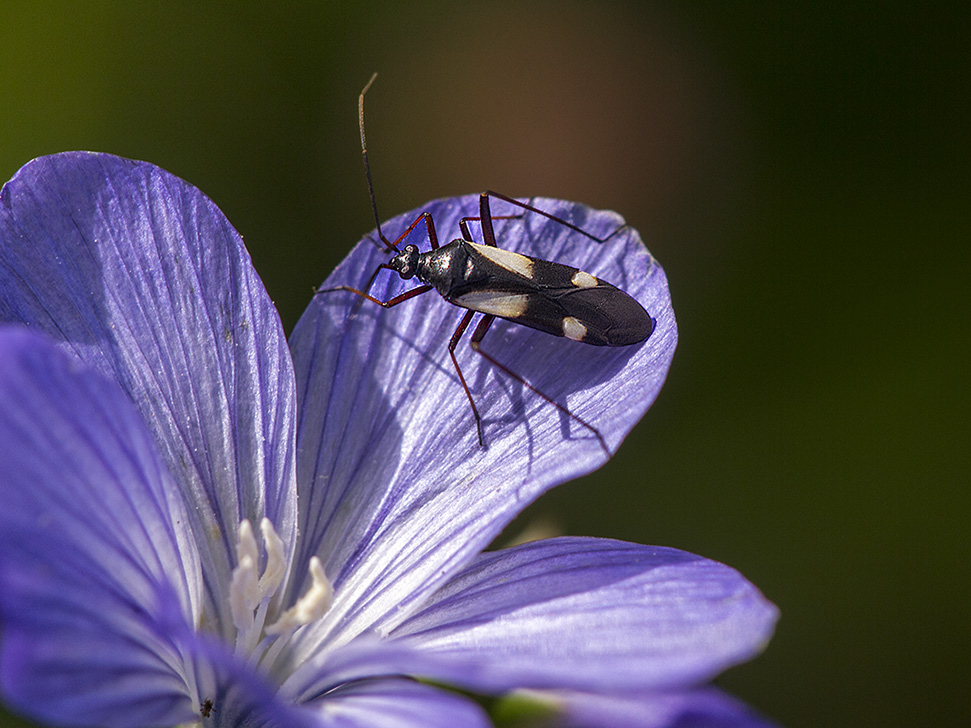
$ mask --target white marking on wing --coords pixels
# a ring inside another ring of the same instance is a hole
[[[578,270],[571,279],[571,281],[576,287],[583,288],[590,288],[598,286],[598,280],[592,275],[581,270]]]
[[[562,322],[562,329],[565,337],[577,341],[582,341],[585,337],[587,333],[587,327],[578,319],[571,316],[566,316]]]
[[[479,253],[493,262],[508,270],[530,279],[533,277],[533,261],[527,257],[510,251],[495,247],[471,243],[472,247]]]
[[[506,318],[515,318],[522,315],[528,304],[528,296],[523,294],[514,294],[484,291],[476,291],[467,293],[455,299],[454,303],[466,308],[483,313],[490,314]]]

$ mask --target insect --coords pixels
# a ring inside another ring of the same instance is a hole
[[[212,699],[207,698],[201,703],[200,707],[200,711],[201,717],[205,718],[210,717],[213,710],[213,703]]]
[[[359,95],[359,121],[365,174],[378,236],[391,258],[376,269],[363,289],[344,285],[320,290],[316,293],[351,292],[387,309],[435,289],[446,301],[467,310],[448,343],[448,352],[473,412],[480,446],[486,447],[481,416],[454,351],[477,313],[484,314],[472,333],[470,349],[593,433],[608,456],[611,452],[599,430],[520,376],[481,347],[481,342],[497,317],[551,334],[598,346],[629,346],[646,340],[652,332],[655,321],[635,299],[615,286],[574,267],[505,250],[498,246],[493,220],[522,217],[509,215],[493,216],[489,199],[495,198],[561,224],[598,243],[603,243],[625,226],[603,239],[532,205],[492,191],[479,194],[479,216],[461,218],[459,225],[462,236],[440,247],[432,214],[424,212],[392,242],[382,231],[368,162],[364,122],[364,97],[376,77],[375,73]],[[369,292],[381,270],[396,271],[403,280],[417,278],[421,285],[383,301]],[[399,244],[424,223],[431,249],[421,253],[415,244]],[[470,221],[479,221],[483,242],[475,242],[469,227]]]

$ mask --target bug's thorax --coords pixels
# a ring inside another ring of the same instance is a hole
[[[416,278],[420,281],[433,286],[444,296],[456,280],[456,275],[465,264],[468,254],[466,241],[457,239],[444,246],[424,252],[419,252],[417,246],[409,244],[391,258],[387,266],[397,272],[402,279]]]
[[[441,247],[417,254],[414,274],[421,282],[431,285],[443,296],[448,299],[451,291],[456,285],[465,281],[467,263],[469,255],[468,248],[468,242],[461,239],[457,239]]]

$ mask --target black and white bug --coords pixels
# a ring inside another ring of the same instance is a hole
[[[502,318],[550,334],[597,346],[630,346],[646,340],[653,332],[654,320],[636,300],[617,287],[586,272],[567,265],[519,254],[498,247],[493,221],[517,216],[492,216],[490,198],[496,198],[567,227],[601,244],[619,231],[601,239],[564,220],[524,202],[489,190],[479,195],[479,216],[462,218],[459,223],[462,236],[440,247],[432,215],[425,211],[393,241],[383,234],[373,191],[364,130],[364,96],[377,74],[373,75],[359,96],[359,122],[366,177],[378,236],[392,257],[374,271],[363,290],[345,285],[318,290],[317,294],[346,290],[388,309],[434,289],[451,304],[468,309],[448,343],[449,354],[472,409],[481,447],[486,447],[481,417],[454,351],[476,313],[483,314],[469,341],[472,350],[592,432],[609,455],[609,449],[599,430],[535,387],[480,347],[483,338],[496,318]],[[370,290],[381,270],[393,270],[406,280],[416,278],[422,284],[385,301],[370,295]],[[423,223],[426,228],[431,249],[421,253],[415,244],[398,245]],[[483,240],[475,243],[469,227],[470,221],[479,221]]]

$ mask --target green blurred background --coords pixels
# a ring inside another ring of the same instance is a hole
[[[762,658],[724,674],[719,684],[788,726],[971,725],[971,630],[968,555],[969,474],[968,358],[970,245],[969,120],[961,106],[971,100],[966,26],[956,12],[891,4],[659,3],[268,3],[7,2],[0,5],[0,178],[7,179],[30,158],[62,150],[94,149],[152,161],[201,187],[242,233],[289,332],[321,279],[372,224],[360,162],[356,120],[357,93],[375,69],[381,74],[369,97],[368,132],[377,196],[385,218],[437,197],[491,188],[517,195],[550,195],[616,209],[637,227],[668,272],[681,332],[680,348],[661,398],[608,466],[543,498],[512,530],[543,522],[563,531],[681,547],[736,566],[782,608],[777,635]]]

